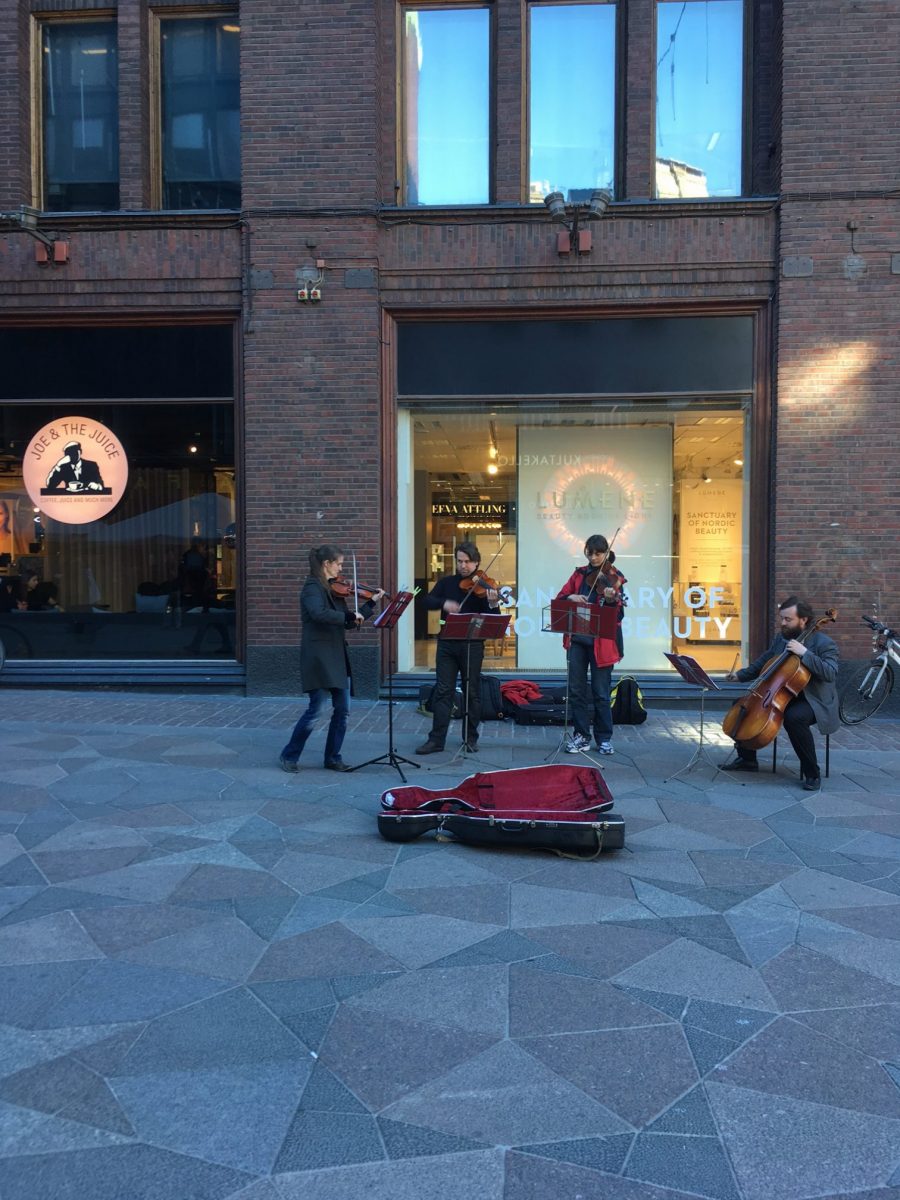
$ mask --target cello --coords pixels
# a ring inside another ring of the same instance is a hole
[[[759,750],[770,744],[781,732],[785,707],[805,689],[811,678],[810,670],[804,666],[801,656],[785,650],[766,662],[751,691],[733,704],[722,722],[722,730],[745,750]],[[837,610],[829,609],[815,624],[805,629],[797,640],[804,643],[811,634],[837,618]]]

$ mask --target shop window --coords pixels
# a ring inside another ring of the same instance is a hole
[[[163,209],[240,209],[240,124],[239,25],[236,13],[208,17],[160,17],[158,21],[159,66],[159,108],[160,204]]]
[[[529,13],[529,200],[540,203],[550,192],[561,191],[568,202],[586,201],[594,189],[612,189],[614,176],[615,131],[615,39],[616,11],[614,3],[531,5]]]
[[[401,10],[401,46],[403,200],[410,205],[486,204],[490,199],[490,14],[487,8],[405,8]]]
[[[628,578],[623,670],[672,671],[663,653],[674,650],[693,655],[710,671],[728,671],[747,648],[747,624],[743,588],[746,570],[748,497],[743,465],[748,460],[748,400],[690,401],[674,398],[588,406],[562,401],[551,406],[510,403],[494,408],[413,406],[401,411],[401,448],[409,446],[413,519],[399,573],[427,592],[440,576],[452,573],[456,544],[474,540],[491,575],[512,590],[511,635],[486,646],[486,668],[503,671],[560,673],[565,661],[559,635],[543,631],[546,607],[583,559],[583,545],[596,532],[615,540],[616,564]],[[419,607],[407,632],[406,670],[433,667],[439,616]]]
[[[36,190],[44,211],[93,211],[118,209],[119,203],[118,124],[118,67],[115,20],[79,20],[75,21],[43,21],[40,26],[40,181]]]
[[[744,0],[657,0],[655,121],[656,127],[656,196],[661,199],[739,196],[742,192],[743,120]]]

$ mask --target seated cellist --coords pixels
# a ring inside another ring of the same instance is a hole
[[[818,791],[821,785],[819,766],[811,726],[816,723],[821,733],[826,734],[836,731],[840,722],[835,682],[838,671],[838,647],[832,639],[818,630],[805,633],[814,614],[810,606],[793,596],[779,604],[780,631],[766,652],[745,668],[728,674],[728,680],[750,681],[757,678],[768,661],[786,651],[799,657],[812,678],[804,689],[785,706],[783,725],[800,762],[803,790]],[[747,749],[737,742],[737,758],[723,765],[721,769],[727,771],[758,771],[756,751]]]

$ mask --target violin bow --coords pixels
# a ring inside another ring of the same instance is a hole
[[[357,566],[355,552],[352,553],[353,571],[354,599],[354,613],[359,613],[359,608],[358,583]]]

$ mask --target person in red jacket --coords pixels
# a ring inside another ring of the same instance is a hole
[[[588,600],[601,604],[619,606],[618,623],[615,639],[575,634],[564,638],[568,666],[567,684],[574,729],[566,744],[566,751],[574,754],[590,749],[590,728],[592,723],[597,749],[604,754],[612,754],[613,726],[610,699],[612,668],[624,654],[621,624],[623,613],[625,577],[614,567],[608,541],[603,535],[595,534],[588,538],[584,548],[587,565],[577,568],[558,594],[557,599],[569,597],[574,601]],[[590,679],[590,698],[587,690]]]

